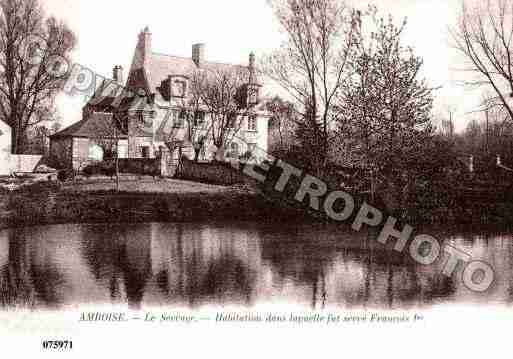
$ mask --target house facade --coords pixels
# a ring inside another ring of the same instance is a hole
[[[66,166],[75,168],[84,161],[93,160],[95,151],[100,153],[98,138],[119,141],[119,157],[134,158],[154,158],[165,154],[174,162],[181,156],[208,162],[213,159],[238,159],[246,155],[267,152],[269,115],[260,99],[261,85],[257,79],[254,54],[250,54],[248,64],[244,66],[211,62],[206,60],[206,49],[204,44],[192,45],[191,57],[181,57],[155,53],[152,48],[152,35],[147,27],[139,35],[131,66],[126,81],[121,66],[114,66],[112,80],[104,80],[84,109],[82,121],[52,136],[51,153],[65,158]],[[237,92],[242,100],[242,104],[228,122],[238,125],[226,128],[226,140],[221,150],[215,146],[212,131],[219,131],[207,105],[199,101],[191,106],[193,96],[192,81],[199,73],[231,72],[241,74],[242,81]],[[93,129],[99,126],[98,119],[106,119],[110,116],[107,122],[111,128],[102,130],[103,138]]]
[[[117,149],[119,158],[128,158],[128,136],[117,124],[113,117],[113,113],[104,113],[96,112],[67,128],[51,136],[50,137],[50,151],[52,162],[52,166],[59,168],[72,168],[76,170],[81,170],[90,163],[96,161],[100,161],[109,156],[108,152]]]

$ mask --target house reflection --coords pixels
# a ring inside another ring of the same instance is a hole
[[[143,303],[164,305],[175,304],[184,304],[192,306],[213,302],[223,302],[227,301],[247,303],[251,301],[252,283],[256,276],[255,271],[250,269],[248,263],[253,257],[242,243],[244,239],[226,236],[226,232],[205,227],[197,227],[192,225],[146,224],[111,226],[94,225],[85,227],[84,238],[89,238],[82,246],[83,255],[96,279],[103,287],[108,288],[113,301],[124,301],[123,294],[131,308],[140,308]]]
[[[248,306],[259,303],[285,304],[294,303],[318,309],[329,307],[406,308],[450,302],[513,303],[513,245],[511,235],[462,234],[455,236],[444,235],[444,242],[465,251],[475,259],[486,261],[496,270],[496,280],[491,290],[484,295],[471,292],[460,281],[461,272],[449,278],[442,274],[446,257],[429,266],[418,265],[408,255],[385,248],[376,241],[376,233],[356,232],[329,225],[265,225],[252,223],[208,224],[109,224],[48,226],[0,231],[0,306],[59,308],[85,304],[125,304],[135,309],[150,306],[196,307],[213,304],[233,304]]]
[[[122,303],[126,301],[131,308],[136,309],[140,308],[142,303],[146,286],[152,275],[151,264],[151,224],[138,224],[106,225],[90,225],[84,226],[83,235],[82,249],[83,256],[88,264],[91,272],[98,283],[109,292],[109,297],[113,303]]]
[[[186,304],[193,307],[202,304],[230,302],[249,305],[252,300],[253,290],[257,274],[257,267],[254,262],[258,259],[255,242],[247,232],[242,231],[238,232],[217,227],[188,224],[181,224],[172,226],[165,224],[154,224],[152,239],[152,260],[154,277],[154,290],[148,292],[148,301],[155,304]]]

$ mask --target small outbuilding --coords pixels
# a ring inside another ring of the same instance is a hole
[[[71,168],[75,170],[80,170],[89,164],[93,162],[101,161],[117,152],[119,158],[127,158],[128,154],[128,137],[126,133],[114,119],[112,113],[102,113],[94,112],[86,118],[58,132],[50,137],[50,155],[52,159],[52,165],[58,168]]]

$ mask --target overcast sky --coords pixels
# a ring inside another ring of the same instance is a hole
[[[78,36],[78,46],[74,54],[74,61],[92,69],[101,75],[111,77],[112,67],[118,64],[123,66],[126,77],[137,41],[137,34],[148,25],[153,35],[153,51],[173,55],[190,56],[192,43],[203,42],[207,44],[207,56],[208,60],[246,64],[250,51],[255,51],[257,56],[271,51],[280,45],[282,38],[272,13],[264,0],[190,0],[184,1],[154,0],[137,1],[129,0],[41,0],[49,13],[66,21]],[[456,128],[462,130],[474,115],[465,114],[475,109],[479,102],[479,93],[466,91],[455,83],[463,74],[450,70],[458,66],[457,56],[449,46],[448,29],[456,20],[459,7],[459,0],[379,0],[374,2],[383,14],[391,13],[398,22],[404,17],[409,18],[403,43],[414,47],[416,53],[425,60],[423,75],[433,86],[442,87],[437,93],[436,112],[442,112],[448,104],[457,107]],[[81,119],[81,110],[85,100],[81,98],[73,98],[63,95],[57,103],[65,126]],[[364,4],[366,0],[354,0],[359,4]]]

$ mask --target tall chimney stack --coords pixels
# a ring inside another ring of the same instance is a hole
[[[136,63],[137,67],[146,67],[150,58],[152,50],[152,35],[148,26],[140,32],[136,52]]]
[[[256,72],[255,59],[255,55],[252,51],[249,56],[249,83],[252,84],[256,83]]]
[[[192,47],[192,58],[198,67],[205,61],[205,44],[201,43],[197,43],[199,44],[194,44]]]
[[[119,84],[123,84],[124,79],[123,78],[123,70],[122,66],[118,65],[116,65],[113,69],[113,80],[117,82]]]

